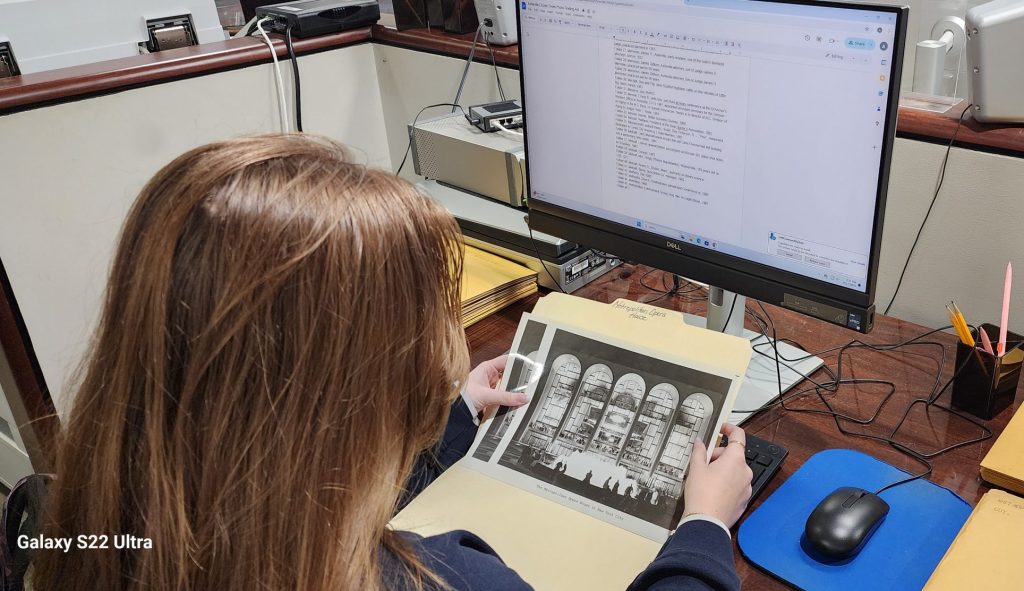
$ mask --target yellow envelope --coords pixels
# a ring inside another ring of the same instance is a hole
[[[1024,546],[1024,499],[994,488],[984,495],[947,551],[925,586],[925,591],[998,590],[1020,589],[1024,580],[1024,563],[1021,559],[1021,550]]]

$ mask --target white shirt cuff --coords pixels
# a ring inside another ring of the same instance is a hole
[[[479,426],[480,423],[478,415],[479,415],[478,411],[476,410],[474,402],[469,398],[464,389],[460,389],[460,394],[464,402],[468,407],[474,423],[475,425]]]
[[[682,518],[676,529],[677,531],[684,524],[690,521],[702,520],[710,522],[721,527],[730,538],[731,540],[731,533],[728,527],[720,520],[712,516],[698,513],[699,514],[691,514]]]

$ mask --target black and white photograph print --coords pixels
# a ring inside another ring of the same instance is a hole
[[[682,488],[693,445],[698,438],[710,446],[731,385],[728,378],[681,366],[549,325],[548,330],[553,332],[531,402],[516,413],[523,415],[510,439],[500,456],[497,464],[669,530],[682,515]]]
[[[537,379],[536,373],[540,365],[537,359],[547,325],[532,318],[528,314],[524,314],[510,353],[510,366],[506,370],[505,390],[524,393],[533,380]],[[496,448],[514,420],[517,410],[509,407],[498,408],[471,456],[485,462],[489,461]]]

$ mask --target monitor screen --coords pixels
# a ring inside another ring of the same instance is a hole
[[[873,284],[893,131],[905,12],[882,6],[754,0],[520,0],[520,46],[531,208],[558,215],[567,214],[592,225],[713,262],[862,304],[868,303]]]

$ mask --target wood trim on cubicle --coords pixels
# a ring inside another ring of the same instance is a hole
[[[971,149],[1002,154],[1015,157],[1024,157],[1024,125],[1010,125],[1002,126],[983,123],[974,120],[971,113],[966,114],[959,132],[956,132],[960,111],[968,105],[962,103],[941,114],[901,107],[898,116],[897,134],[902,137],[946,144],[956,133],[956,146]]]
[[[71,100],[266,62],[270,56],[263,41],[250,37],[203,44],[196,46],[4,79],[0,79],[0,115]],[[465,59],[473,43],[473,34],[455,35],[436,30],[418,29],[399,31],[376,25],[370,27],[307,39],[296,39],[295,48],[298,54],[314,53],[367,42],[372,42]],[[1002,126],[979,123],[967,115],[954,144],[964,148],[1024,157],[1024,125]],[[897,130],[898,136],[940,143],[948,142],[955,131],[959,112],[942,114],[900,107]],[[518,46],[498,47],[478,43],[474,60],[489,64],[491,50],[498,65],[511,68],[519,67]],[[276,35],[275,44],[279,56],[285,57],[284,42]]]
[[[270,55],[265,43],[261,39],[248,37],[214,42],[182,48],[8,78],[0,79],[0,116],[11,113],[87,97],[247,66],[270,61]],[[295,41],[296,53],[306,54],[369,42],[371,38],[370,27]],[[288,57],[283,39],[275,35],[273,40],[278,57]]]
[[[416,29],[399,31],[380,26],[373,26],[372,31],[373,42],[464,59],[467,58],[473,43],[474,33],[462,34],[451,34],[438,30]],[[519,68],[519,52],[518,45],[504,46],[486,45],[478,42],[473,61],[490,64],[490,52],[493,52],[496,65],[517,69]]]

